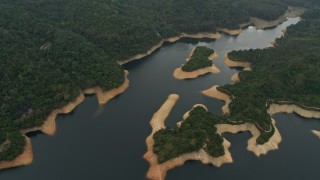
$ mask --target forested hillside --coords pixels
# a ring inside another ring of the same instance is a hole
[[[250,16],[256,16],[267,19],[271,19],[283,14],[287,7],[293,3],[302,3],[297,5],[306,5],[307,1],[299,0],[292,1],[286,0],[196,0],[126,0],[28,0],[0,0],[0,58],[1,62],[0,71],[0,145],[7,139],[10,143],[0,154],[0,160],[8,160],[13,159],[23,151],[24,140],[19,130],[40,125],[52,110],[68,103],[78,95],[80,90],[100,85],[105,91],[120,86],[124,80],[123,68],[115,62],[118,60],[122,60],[138,53],[144,52],[163,38],[177,35],[182,32],[194,33],[204,31],[214,31],[218,27],[237,28],[239,23],[247,21]],[[270,7],[271,11],[256,8]],[[254,2],[254,6],[250,4]]]
[[[267,112],[268,106],[272,103],[279,103],[294,104],[308,109],[312,107],[320,107],[320,45],[319,41],[320,35],[320,6],[316,6],[311,10],[306,12],[303,16],[304,20],[293,27],[288,28],[285,37],[276,40],[276,48],[272,48],[256,50],[236,51],[229,53],[229,58],[236,60],[245,60],[252,64],[253,71],[244,71],[240,73],[240,82],[233,85],[227,85],[219,89],[234,96],[233,100],[230,106],[230,115],[229,119],[234,122],[252,122],[257,124],[261,131],[268,130],[271,123],[271,119]],[[263,133],[258,142],[262,143],[266,142],[273,133],[273,131],[269,133]]]
[[[158,162],[162,163],[186,153],[198,151],[202,146],[204,136],[208,140],[216,138],[215,131],[216,131],[215,124],[227,124],[238,125],[246,123],[254,123],[261,133],[257,140],[258,145],[266,143],[275,132],[275,128],[268,113],[268,109],[272,103],[281,104],[294,104],[308,110],[313,110],[320,111],[320,44],[319,40],[320,36],[320,2],[315,2],[303,16],[303,20],[296,25],[289,27],[284,37],[277,39],[275,47],[264,49],[246,50],[234,51],[228,54],[229,58],[235,61],[243,61],[251,63],[252,71],[241,71],[239,75],[241,80],[240,82],[219,87],[219,90],[229,95],[232,99],[229,107],[231,112],[222,116],[218,116],[211,114],[210,116],[194,111],[194,116],[189,116],[197,120],[197,124],[190,124],[188,120],[181,128],[176,127],[172,128],[168,127],[160,130],[154,134],[154,153],[157,154]],[[214,157],[223,155],[223,153],[209,154]],[[216,141],[215,147],[220,147],[221,141]],[[211,134],[205,134],[208,130],[211,126]],[[204,133],[205,135],[198,133],[200,132]]]

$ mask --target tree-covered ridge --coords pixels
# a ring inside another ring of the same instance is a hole
[[[244,22],[248,20],[250,16],[261,18],[267,20],[274,20],[285,13],[288,5],[295,6],[305,6],[309,3],[312,3],[316,0],[200,0],[202,1],[194,0],[120,0],[142,8],[155,10],[155,11],[160,13],[165,20],[173,26],[177,26],[182,30],[183,27],[188,27],[188,24],[195,24],[194,28],[200,28],[197,30],[200,30],[207,25],[218,27],[224,27],[232,29],[239,29],[239,22]],[[179,21],[183,22],[182,25]]]
[[[195,48],[192,55],[188,61],[182,66],[182,70],[186,72],[191,72],[199,69],[208,67],[212,66],[212,62],[208,59],[209,56],[214,53],[214,50],[211,49],[207,47],[201,46],[199,46]]]
[[[276,47],[261,50],[254,50],[236,51],[229,53],[229,57],[233,60],[245,60],[252,64],[253,71],[243,71],[239,74],[241,81],[233,85],[227,85],[220,88],[220,90],[229,94],[234,97],[230,106],[230,111],[229,120],[236,122],[251,122],[255,123],[262,133],[262,137],[257,140],[261,144],[265,143],[273,133],[273,131],[265,133],[272,125],[270,116],[267,112],[269,105],[274,102],[296,104],[304,108],[313,107],[320,107],[320,45],[319,41],[320,35],[320,8],[317,7],[304,14],[302,21],[293,27],[288,28],[286,36],[276,40]]]
[[[224,155],[223,138],[215,131],[217,130],[215,126],[221,118],[216,116],[209,112],[204,108],[200,106],[195,106],[189,113],[189,117],[182,121],[181,126],[179,127],[162,129],[155,133],[153,137],[155,142],[153,149],[155,154],[157,154],[158,161],[160,164],[166,161],[184,154],[198,151],[203,148],[210,156],[214,157],[218,157]]]
[[[246,22],[251,14],[248,10],[239,8],[235,0],[203,0],[199,1],[191,0],[166,0],[162,1],[144,0],[96,0],[92,1],[86,0],[34,0],[30,1],[20,0],[0,0],[0,58],[1,62],[0,71],[0,143],[8,139],[10,143],[8,148],[0,153],[0,161],[13,159],[22,152],[25,143],[19,131],[22,129],[41,125],[51,111],[68,103],[78,95],[80,90],[100,85],[105,91],[120,86],[124,80],[123,68],[115,62],[124,59],[139,53],[144,52],[164,38],[175,36],[183,32],[193,33],[203,31],[212,32],[218,27],[237,28],[239,23]],[[282,5],[273,7],[279,14],[284,13]],[[291,1],[278,0],[286,5],[291,5]],[[272,1],[261,1],[261,3],[272,4]],[[304,3],[312,0],[294,0]]]

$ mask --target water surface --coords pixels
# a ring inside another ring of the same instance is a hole
[[[215,41],[206,39],[197,40],[185,39],[175,43],[169,43],[151,55],[141,60],[129,63],[124,66],[129,72],[130,86],[126,92],[100,107],[95,96],[90,96],[71,114],[59,117],[57,121],[57,132],[55,136],[51,137],[38,133],[31,133],[34,153],[34,162],[28,166],[8,170],[0,171],[0,180],[19,180],[23,179],[46,180],[109,180],[144,180],[148,167],[148,163],[141,158],[146,151],[145,139],[150,134],[151,130],[149,123],[153,113],[157,111],[169,94],[175,93],[179,94],[180,98],[166,123],[171,126],[182,119],[182,115],[194,105],[199,103],[204,104],[213,112],[221,114],[221,109],[223,102],[204,96],[199,92],[213,86],[231,83],[230,78],[238,70],[229,68],[223,64],[223,56],[228,52],[239,49],[262,48],[269,46],[270,42],[281,35],[281,30],[290,25],[298,22],[300,18],[291,18],[286,22],[273,29],[256,31],[252,26],[245,30],[238,36],[222,35],[221,39]],[[181,179],[190,180],[195,179],[199,180],[260,179],[314,179],[318,177],[317,172],[318,168],[320,144],[319,140],[310,133],[310,129],[320,129],[320,121],[313,119],[305,119],[293,114],[279,114],[274,116],[283,139],[279,150],[271,152],[266,156],[258,158],[246,150],[247,141],[251,136],[248,132],[234,135],[228,134],[223,134],[232,144],[231,150],[235,163],[216,168],[196,162],[189,162],[184,166],[173,170],[168,173],[167,180],[177,180]],[[219,53],[219,58],[213,61],[222,72],[218,74],[209,74],[194,80],[179,81],[173,78],[172,74],[175,68],[180,67],[192,49],[200,45],[209,46]]]

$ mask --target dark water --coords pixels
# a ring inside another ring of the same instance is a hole
[[[152,132],[149,123],[150,119],[166,99],[169,94],[176,93],[181,95],[166,124],[172,125],[181,120],[182,115],[195,104],[200,103],[205,104],[212,112],[221,113],[222,102],[204,96],[199,92],[217,84],[222,85],[230,82],[230,78],[237,70],[229,68],[223,64],[223,55],[234,49],[265,48],[274,38],[279,37],[282,29],[291,24],[298,22],[299,18],[293,18],[274,29],[257,31],[250,27],[237,37],[223,35],[221,39],[214,41],[205,39],[197,40],[185,39],[173,44],[168,44],[147,58],[127,64],[125,68],[129,70],[130,88],[124,93],[103,106],[99,106],[95,96],[88,97],[72,114],[65,116],[60,116],[57,121],[58,128],[55,137],[32,133],[32,139],[34,154],[34,162],[28,166],[8,170],[0,171],[0,180],[19,180],[23,179],[46,180],[85,180],[89,179],[100,180],[125,180],[130,179],[137,180],[144,179],[149,165],[141,158],[146,151],[145,139]],[[266,156],[258,158],[246,150],[247,141],[250,137],[250,133],[243,133],[235,135],[223,134],[232,144],[231,150],[235,163],[216,168],[196,162],[189,162],[184,166],[173,170],[168,173],[167,180],[177,180],[181,179],[190,180],[197,179],[201,180],[258,179],[319,179],[318,169],[320,144],[318,139],[310,133],[311,129],[320,129],[320,121],[313,119],[305,119],[293,114],[277,114],[275,118],[283,140],[278,151],[271,152]],[[204,45],[215,49],[221,55],[214,62],[220,69],[222,73],[206,75],[194,80],[181,81],[175,80],[172,76],[174,69],[180,66],[185,60],[192,48],[199,45]]]

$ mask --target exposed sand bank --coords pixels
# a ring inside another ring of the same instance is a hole
[[[256,141],[259,136],[260,136],[260,132],[254,124],[249,123],[245,123],[240,125],[220,124],[216,125],[218,133],[220,134],[225,133],[235,133],[233,134],[240,132],[249,131],[252,135],[252,136],[248,141],[248,143],[247,150],[252,152],[257,156],[268,154],[266,153],[270,151],[278,149],[278,145],[279,145],[282,139],[280,134],[277,128],[275,127],[275,132],[271,138],[270,137],[269,141],[262,145],[257,144]],[[273,119],[273,123],[275,126],[275,121]]]
[[[248,62],[238,61],[234,61],[229,58],[228,55],[225,55],[224,58],[224,62],[227,66],[232,68],[235,67],[241,67],[245,68],[242,70],[248,71],[252,71],[251,64]],[[234,82],[240,82],[240,80],[239,73],[236,73],[232,75],[231,80]]]
[[[193,55],[195,51],[196,48],[193,48],[189,54],[186,60],[187,61],[189,61]]]
[[[238,35],[244,30],[242,28],[238,29],[231,30],[229,29],[224,28],[217,30],[219,31],[232,36]]]
[[[208,58],[208,60],[213,61],[214,60],[219,56],[217,52],[215,52],[211,54]]]
[[[59,114],[67,114],[73,111],[77,106],[83,102],[85,98],[85,94],[97,94],[99,104],[104,104],[114,97],[122,93],[127,89],[129,85],[129,81],[127,77],[129,73],[128,71],[125,71],[125,81],[120,87],[116,88],[110,90],[105,92],[99,87],[92,88],[81,91],[79,95],[72,101],[66,105],[61,108],[52,111],[41,126],[25,129],[21,130],[21,133],[24,134],[35,131],[40,131],[47,135],[51,136],[55,135],[56,131],[56,119]],[[26,144],[24,153],[12,161],[6,161],[0,162],[0,169],[14,167],[18,166],[25,165],[32,163],[32,147],[30,139],[26,137]],[[1,164],[6,164],[6,166],[1,166]]]
[[[278,25],[284,22],[289,18],[301,16],[305,10],[305,8],[299,7],[289,7],[285,14],[281,16],[277,19],[273,21],[268,21],[258,18],[254,17],[250,17],[250,18],[249,22],[244,23],[240,24],[240,28],[238,29],[232,30],[225,28],[218,28],[218,31],[220,31],[230,35],[237,35],[241,33],[244,27],[245,27],[249,25],[253,25],[258,29],[264,29],[273,27]],[[183,38],[192,38],[199,39],[203,38],[220,39],[222,35],[218,32],[201,32],[203,33],[192,34],[182,33],[179,35],[174,37],[163,39],[155,45],[152,47],[146,52],[135,55],[125,60],[118,61],[118,64],[122,65],[129,62],[143,58],[151,54],[162,46],[164,42],[175,42]]]
[[[181,68],[177,68],[174,72],[173,75],[176,79],[180,80],[187,79],[191,79],[196,78],[202,75],[209,73],[218,73],[221,71],[214,65],[213,65],[210,67],[202,68],[191,72],[187,72],[182,70]]]
[[[310,131],[320,139],[320,131],[314,130]]]
[[[283,113],[281,112],[290,113],[294,113],[298,114],[303,117],[308,118],[320,118],[320,110],[305,109],[296,105],[292,104],[278,104],[274,103],[272,104],[271,104],[268,110],[268,112],[271,116],[277,113]]]
[[[236,73],[232,75],[231,80],[234,82],[240,82],[240,80],[239,73]]]
[[[228,95],[217,90],[218,85],[216,85],[208,89],[201,92],[203,94],[209,97],[215,98],[219,100],[225,101],[225,105],[222,108],[222,110],[224,114],[228,114],[230,112],[229,108],[229,104],[230,104],[232,100],[231,99]]]
[[[187,111],[183,116],[183,120],[187,119],[189,117],[189,113],[190,113],[193,108],[194,110],[194,108],[199,106],[203,107],[206,111],[208,111],[207,107],[205,105],[201,104],[197,104],[193,106],[191,110]],[[179,124],[183,123],[181,122],[183,121],[179,122]]]
[[[154,133],[161,129],[161,128],[165,128],[164,122],[178,99],[178,95],[170,95],[166,101],[161,107],[154,115],[150,123],[152,127],[152,132],[147,138],[146,142],[148,149],[147,153],[144,155],[144,159],[145,159],[150,163],[150,167],[147,173],[147,178],[153,180],[164,180],[166,175],[167,171],[176,167],[181,166],[188,160],[198,160],[205,164],[211,164],[215,166],[220,167],[224,163],[229,163],[233,162],[231,155],[228,149],[230,146],[230,144],[225,138],[223,144],[225,148],[225,155],[217,158],[214,158],[210,156],[202,149],[196,152],[184,154],[178,157],[165,162],[161,164],[158,164],[157,157],[153,152],[153,148],[154,142],[153,137]],[[184,118],[187,118],[188,114],[187,112],[184,116]]]
[[[248,145],[247,149],[252,152],[256,155],[259,156],[263,154],[267,154],[268,151],[278,149],[278,146],[282,140],[279,132],[275,125],[275,121],[272,119],[273,126],[274,124],[275,131],[273,135],[269,140],[269,141],[262,145],[257,144],[256,141],[260,134],[260,132],[256,126],[256,125],[250,123],[246,123],[238,125],[222,124],[217,125],[218,132],[221,134],[225,132],[234,133],[246,131],[250,131],[253,137],[248,140]],[[320,111],[317,109],[314,110],[310,109],[305,109],[300,107],[293,104],[271,104],[267,111],[270,116],[274,115],[274,114],[283,112],[290,113],[296,113],[306,118],[320,118]],[[225,101],[225,105],[222,108],[222,110],[225,114],[230,112],[229,108],[229,104],[230,104],[232,100],[228,95],[217,90],[218,86],[214,86],[207,90],[202,91],[203,94],[217,99]],[[311,131],[315,133],[318,135],[317,131]]]
[[[215,32],[202,32],[204,33],[192,34],[183,33],[177,36],[161,40],[161,41],[152,47],[146,52],[135,55],[134,56],[122,61],[118,61],[118,64],[122,65],[135,60],[138,60],[147,56],[151,54],[158,49],[166,42],[175,42],[183,38],[191,38],[198,39],[205,38],[216,39],[220,39],[221,37],[221,35],[219,33]]]
[[[247,149],[252,152],[256,155],[259,156],[262,154],[266,154],[268,151],[278,149],[278,145],[281,141],[281,137],[276,127],[275,126],[275,131],[274,135],[270,138],[268,142],[262,145],[257,144],[256,141],[260,134],[260,132],[254,124],[248,123],[243,123],[245,124],[238,125],[222,124],[216,125],[217,129],[220,134],[227,132],[232,133],[236,133],[246,131],[250,131],[253,136],[253,137],[249,139]],[[223,113],[226,114],[230,112],[229,108],[229,104],[230,104],[232,100],[231,99],[228,95],[217,90],[217,86],[213,86],[213,87],[207,90],[202,91],[203,94],[210,97],[225,101],[225,105],[222,108]],[[275,121],[272,122],[275,123]]]
[[[31,141],[28,137],[25,136],[26,145],[25,145],[23,153],[13,160],[9,161],[0,161],[0,169],[12,168],[15,167],[31,164],[33,160],[32,146]]]
[[[233,68],[238,67],[242,67],[249,71],[251,70],[251,64],[249,62],[241,61],[236,61],[232,60],[227,56],[229,55],[225,55],[224,58],[224,63],[229,67]]]
[[[173,73],[174,78],[179,79],[177,80],[189,79],[193,79],[205,74],[210,73],[219,73],[220,71],[213,63],[212,66],[203,68],[190,72],[183,71],[181,67],[176,69],[175,70]],[[218,57],[218,53],[214,52],[208,58],[208,60],[212,61]],[[195,49],[195,47],[191,52],[186,60],[187,61],[189,61],[192,57],[194,53]]]
[[[29,132],[38,131],[42,131],[43,133],[48,135],[51,136],[55,135],[56,131],[56,121],[55,123],[56,117],[60,114],[67,114],[69,113],[80,104],[82,103],[85,97],[83,93],[81,91],[79,95],[72,101],[63,107],[59,109],[53,110],[49,115],[41,126],[39,126],[31,128],[21,130],[21,133],[25,134]]]
[[[109,100],[118,95],[123,93],[129,86],[129,81],[127,77],[129,73],[126,69],[125,71],[125,80],[124,82],[120,87],[109,90],[104,92],[100,87],[91,88],[84,90],[84,93],[87,94],[96,94],[98,99],[99,104],[104,104],[108,102]]]
[[[99,104],[104,104],[117,95],[121,94],[122,93],[128,88],[129,84],[129,80],[127,79],[128,73],[128,71],[125,71],[125,75],[126,77],[124,82],[120,87],[104,92],[103,91],[100,87],[98,87],[87,89],[82,92],[72,101],[63,107],[52,111],[41,126],[31,128],[22,130],[20,131],[24,134],[30,132],[39,130],[48,135],[52,136],[55,134],[56,130],[56,121],[55,123],[56,117],[60,114],[67,114],[74,110],[77,106],[83,102],[85,98],[85,94],[97,94],[97,99],[98,97]]]
[[[288,20],[286,19],[289,18],[297,17],[301,16],[304,13],[305,9],[306,8],[298,7],[289,7],[287,11],[286,11],[284,15],[280,16],[278,19],[271,21],[264,20],[256,17],[250,17],[250,23],[254,25],[256,28],[257,29],[265,29],[274,27]]]
[[[268,46],[274,48],[276,45],[276,40],[272,40],[274,41],[271,41],[270,46]]]

